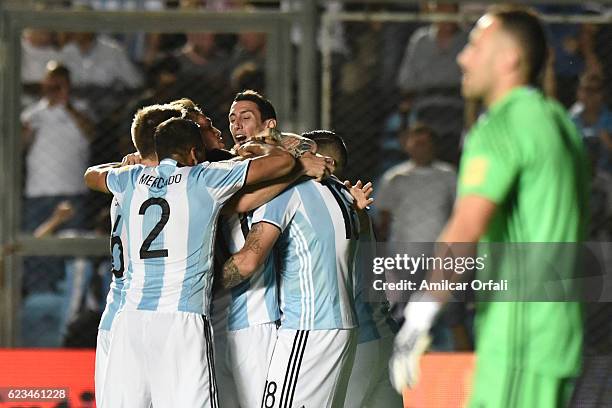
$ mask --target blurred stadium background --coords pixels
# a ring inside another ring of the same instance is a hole
[[[370,180],[379,186],[385,171],[408,158],[404,144],[408,129],[417,122],[432,128],[436,157],[456,167],[463,135],[476,118],[479,107],[460,97],[459,69],[453,59],[465,43],[470,27],[488,3],[463,2],[436,6],[430,2],[378,0],[283,0],[279,1],[205,0],[4,0],[0,5],[0,139],[0,347],[17,348],[95,347],[97,325],[110,279],[108,257],[108,197],[87,192],[79,179],[86,166],[115,160],[132,151],[129,123],[137,108],[188,96],[203,107],[231,146],[227,115],[234,93],[245,88],[260,90],[276,105],[281,130],[300,131],[323,128],[336,130],[346,140],[351,158],[344,178]],[[526,1],[540,11],[548,23],[553,60],[545,82],[546,92],[560,100],[578,118],[592,95],[598,95],[604,108],[612,103],[612,6],[602,2]],[[595,356],[588,364],[591,369],[577,393],[584,393],[580,406],[612,406],[610,339],[612,316],[606,303],[589,305],[587,354]],[[612,148],[599,140],[598,133],[602,128],[612,134],[612,117],[598,126],[584,126],[585,141],[599,164],[594,175],[592,240],[611,241],[612,233]],[[31,113],[42,97],[59,91],[58,85],[44,81],[48,61],[62,62],[71,73],[70,102],[87,126],[76,126],[74,116],[60,116],[57,112]],[[451,322],[441,329],[438,351],[469,351],[469,347],[447,339],[453,328]],[[28,143],[28,132],[45,132],[47,144]],[[424,216],[422,228],[439,223]],[[67,181],[63,174],[77,174],[76,182]]]

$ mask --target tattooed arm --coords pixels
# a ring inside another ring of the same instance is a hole
[[[243,248],[226,261],[223,268],[223,287],[228,288],[233,287],[252,276],[264,263],[279,236],[281,232],[277,226],[266,222],[259,222],[252,226],[246,238]]]

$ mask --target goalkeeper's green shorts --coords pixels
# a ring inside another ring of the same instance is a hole
[[[470,408],[564,408],[569,406],[574,386],[575,378],[560,378],[543,375],[539,373],[517,369],[503,368],[499,366],[481,364],[477,366],[474,379],[473,390],[469,405]]]

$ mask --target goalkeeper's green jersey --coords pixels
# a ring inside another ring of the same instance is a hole
[[[579,242],[583,240],[587,219],[589,180],[586,156],[578,132],[562,106],[544,97],[538,90],[522,87],[515,89],[495,104],[479,120],[467,137],[460,166],[458,192],[459,197],[474,195],[486,198],[497,204],[497,210],[482,241],[509,243],[536,243]],[[524,369],[559,376],[574,376],[580,369],[583,327],[580,303],[573,302],[518,302],[480,302],[477,307],[476,336],[478,356],[497,361],[500,367]],[[495,272],[498,278],[509,278],[515,272],[504,266],[521,260],[511,259],[513,251],[508,251],[507,259],[503,260]],[[525,273],[537,275],[539,271],[526,268]],[[567,273],[572,273],[573,268],[567,268]],[[529,282],[530,277],[521,281]]]

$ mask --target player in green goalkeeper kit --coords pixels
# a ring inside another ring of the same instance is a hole
[[[583,238],[588,217],[588,175],[586,159],[578,132],[562,107],[557,103],[546,98],[535,87],[546,63],[547,47],[544,29],[536,15],[525,9],[493,7],[478,22],[471,34],[469,42],[457,59],[463,71],[462,90],[465,98],[481,98],[487,110],[468,134],[460,166],[457,201],[452,215],[440,237],[439,242],[554,243],[580,242]],[[560,407],[569,405],[575,379],[581,367],[582,329],[581,305],[576,302],[478,302],[475,326],[477,359],[474,385],[470,407]],[[395,341],[395,351],[390,363],[390,373],[393,384],[398,391],[415,384],[419,357],[426,347],[429,328],[448,294],[418,293],[421,301],[411,302],[405,309],[406,321]],[[520,260],[507,254],[495,272],[499,278],[512,279],[511,264]],[[542,269],[532,268],[533,279],[544,279]],[[566,270],[561,278],[571,279],[572,267]],[[521,298],[521,292],[515,292],[513,301]],[[522,276],[523,282],[530,282],[531,276]]]

